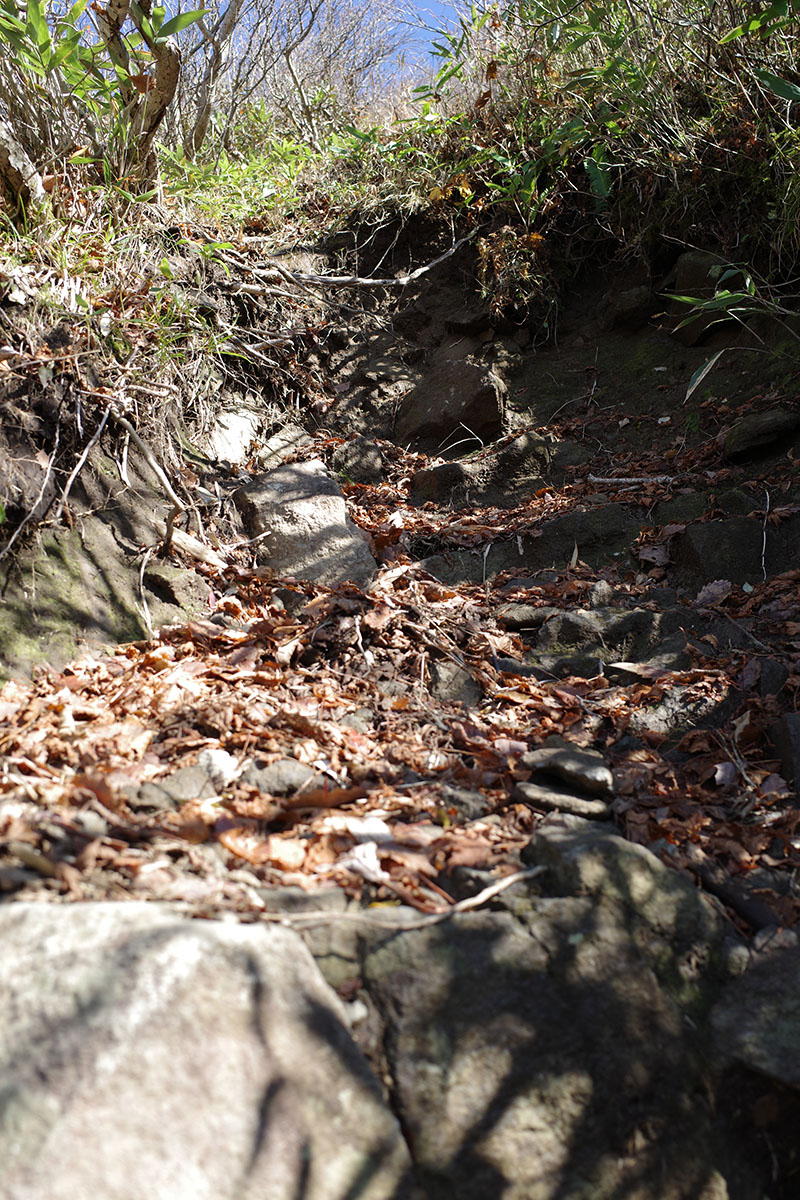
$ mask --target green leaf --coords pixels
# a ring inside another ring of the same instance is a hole
[[[704,364],[694,372],[689,382],[683,403],[687,402],[693,393],[706,377],[719,359],[725,351],[725,347],[716,353]]]
[[[436,76],[436,85],[438,89],[445,83],[455,76],[461,76],[462,72],[462,63],[456,63],[442,69]]]
[[[49,62],[49,70],[54,71],[60,67],[68,59],[75,59],[75,65],[78,65],[76,53],[77,48],[81,40],[82,35],[81,31],[77,30],[68,36],[61,39]]]
[[[65,17],[66,22],[74,26],[82,15],[87,5],[88,0],[76,0]]]
[[[207,9],[199,9],[181,13],[163,23],[159,28],[157,32],[157,37],[159,41],[181,31],[201,19],[206,13]]]
[[[6,11],[0,12],[0,26],[7,27],[21,33],[25,33],[26,29],[26,24],[15,15]]]
[[[787,0],[778,0],[759,14],[738,26],[720,39],[719,44],[724,45],[747,34],[763,31],[769,33],[786,18],[789,6]]]
[[[130,7],[130,11],[132,19],[142,34],[148,42],[153,42],[155,37],[151,23],[149,19],[140,6],[137,0],[131,0]]]
[[[722,309],[731,309],[743,301],[753,301],[751,293],[741,292],[731,292],[725,289],[711,297],[703,298],[668,293],[664,293],[665,297],[693,306],[702,312],[715,311]]]
[[[780,78],[761,68],[754,68],[754,73],[759,80],[779,97],[790,102],[800,102],[800,87]]]
[[[51,40],[43,3],[39,3],[39,0],[28,0],[27,9],[27,26],[26,31],[30,39],[36,43],[42,61],[45,66],[50,56]]]
[[[605,155],[605,146],[599,145],[593,149],[591,157],[584,159],[584,167],[587,173],[593,195],[599,200],[605,201],[608,197],[612,188],[610,172]]]

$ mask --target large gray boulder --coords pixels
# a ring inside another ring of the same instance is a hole
[[[605,564],[613,556],[624,562],[623,556],[640,530],[640,520],[633,510],[615,502],[565,514],[540,523],[533,534],[524,534],[507,541],[496,541],[476,550],[453,550],[423,560],[422,566],[441,581],[449,583],[480,582],[502,571],[516,572],[520,577],[549,567],[564,568],[569,564],[577,545],[579,558],[591,565]]]
[[[422,449],[432,450],[472,438],[472,448],[498,437],[502,432],[507,387],[497,374],[483,363],[460,359],[444,359],[435,364],[422,381],[401,403],[395,427],[395,439],[402,444],[411,443]]]
[[[698,585],[718,580],[726,580],[736,584],[750,583],[754,585],[762,580],[765,572],[768,577],[797,568],[800,563],[800,518],[792,514],[776,525],[765,524],[762,515],[752,516],[738,516],[691,524],[674,540],[672,552],[679,579]]]
[[[332,586],[347,581],[365,585],[372,577],[377,567],[363,535],[349,520],[343,494],[320,459],[283,466],[258,477],[235,493],[234,500],[242,515],[246,529],[251,537],[263,537],[258,558],[278,576],[290,576]]]
[[[753,457],[771,446],[776,452],[790,443],[800,424],[800,416],[799,412],[776,408],[764,412],[747,414],[725,431],[721,438],[723,453],[729,460],[738,461]]]
[[[800,1090],[800,948],[795,934],[788,930],[783,934],[786,944],[773,952],[765,955],[728,987],[723,998],[715,1008],[712,1019],[716,1044],[720,1053],[784,1085]]]
[[[478,507],[491,504],[514,505],[532,495],[545,481],[542,474],[551,459],[552,447],[537,433],[525,432],[473,460],[442,463],[420,469],[412,477],[412,496],[415,501],[421,503],[429,501],[454,505],[473,502]]]
[[[6,1200],[280,1200],[398,1199],[412,1194],[409,1156],[399,1130],[346,1027],[344,1010],[299,938],[285,928],[187,920],[161,904],[57,904],[6,905],[0,916],[5,981],[0,996],[0,1056],[3,1098],[0,1126],[0,1195]]]
[[[148,463],[132,446],[127,464],[130,487],[120,480],[115,462],[96,447],[69,497],[70,527],[42,527],[36,535],[0,564],[0,673],[27,674],[44,662],[58,669],[91,649],[145,638],[150,634],[142,601],[146,601],[152,628],[209,615],[209,588],[200,575],[152,556],[141,577],[141,546],[158,547],[163,540],[170,504]]]
[[[622,1200],[761,1200],[763,1193],[735,1139],[716,1126],[702,1096],[706,1070],[702,1021],[723,972],[724,923],[689,884],[642,848],[630,846],[608,828],[572,817],[545,820],[526,857],[546,867],[544,897],[522,884],[502,899],[507,911],[456,914],[446,925],[395,932],[388,938],[367,931],[360,979],[386,1031],[375,1039],[387,1056],[397,1109],[411,1145],[428,1200]]]

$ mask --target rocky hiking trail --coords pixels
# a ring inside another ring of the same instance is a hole
[[[370,275],[404,279],[425,257],[398,240],[375,244],[333,307],[301,290],[306,332],[259,385],[231,361],[213,427],[169,478],[145,442],[111,419],[20,555],[4,568],[4,658],[13,677],[0,689],[0,920],[10,991],[2,1003],[1,1052],[12,1090],[1,1140],[0,1194],[16,1200],[101,1193],[121,1197],[428,1197],[774,1199],[798,1194],[800,781],[800,486],[799,357],[785,325],[688,327],[664,294],[709,286],[715,258],[689,251],[656,280],[630,271],[580,282],[562,304],[557,337],[539,345],[534,328],[492,315],[477,290],[473,245],[426,244],[435,266],[398,289],[363,286]],[[238,275],[216,291],[217,309],[260,278],[243,252]],[[30,380],[14,358],[3,379],[5,412]],[[53,662],[25,678],[37,642]]]

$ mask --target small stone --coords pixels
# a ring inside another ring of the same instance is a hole
[[[441,503],[449,503],[459,499],[463,501],[467,490],[473,486],[478,486],[480,482],[479,472],[469,464],[463,464],[459,462],[451,462],[424,468],[414,473],[411,480],[412,495],[415,502],[420,504],[428,502]]]
[[[176,567],[166,563],[153,563],[148,566],[144,573],[143,580],[146,588],[165,603],[177,605],[193,616],[209,610],[209,583],[193,571]]]
[[[247,767],[241,775],[241,782],[255,787],[264,794],[275,796],[283,796],[295,793],[304,787],[311,786],[311,782],[317,775],[311,767],[296,760],[287,758],[268,764],[258,759]]]
[[[240,772],[240,764],[237,758],[221,748],[206,748],[199,754],[197,765],[205,773],[216,788],[221,790],[232,782]]]
[[[777,695],[781,692],[789,677],[789,670],[783,663],[771,658],[762,658],[759,660],[761,667],[759,682],[759,691],[761,696]]]
[[[616,291],[604,298],[606,307],[600,316],[600,327],[605,330],[617,329],[630,331],[642,328],[648,321],[653,310],[653,294],[649,285],[643,284],[620,291]]]
[[[796,795],[800,795],[800,714],[794,713],[785,713],[770,727],[770,736],[779,756],[781,765],[781,773],[786,780],[793,783]]]
[[[482,690],[469,672],[449,659],[431,663],[430,670],[430,691],[438,700],[462,703],[466,707],[472,707],[479,703],[483,695]]]
[[[770,1078],[793,1088],[800,1088],[800,951],[796,946],[782,949],[766,956],[729,985],[722,999],[713,1010],[712,1022],[718,1052]]]
[[[288,424],[281,429],[267,440],[260,449],[257,456],[258,465],[260,470],[266,471],[279,467],[292,455],[304,446],[311,444],[312,439],[300,425]]]
[[[367,438],[359,436],[335,448],[332,458],[332,464],[335,471],[347,480],[358,483],[371,484],[380,481],[384,474],[384,461],[382,453],[376,443]]]
[[[498,656],[494,662],[496,669],[501,672],[507,674],[513,674],[523,677],[532,677],[541,679],[547,677],[547,673],[542,671],[539,667],[532,663],[505,656]]]
[[[536,606],[528,604],[511,602],[500,606],[497,612],[497,618],[507,629],[515,631],[538,630],[550,618],[556,615],[560,610],[551,606]]]
[[[614,596],[614,591],[610,584],[604,580],[599,580],[592,585],[588,595],[588,604],[590,609],[596,609],[606,607],[610,605]]]
[[[349,519],[343,495],[320,459],[284,466],[257,478],[234,493],[234,502],[241,513],[249,536],[263,538],[259,543],[258,556],[261,563],[272,569],[276,576],[287,575],[333,586],[342,582],[355,582],[363,585],[370,581],[377,567],[363,534]]]
[[[446,360],[437,364],[414,390],[402,399],[397,416],[395,434],[400,444],[416,443],[422,448],[436,449],[445,441],[464,436],[465,427],[480,439],[489,440],[501,434],[505,407],[506,388],[502,380],[482,363],[456,360]]]
[[[375,718],[375,714],[371,709],[365,708],[360,708],[350,713],[347,713],[340,718],[338,722],[340,727],[352,729],[359,733],[368,734],[372,729]]]
[[[178,769],[158,782],[146,782],[137,788],[123,789],[129,807],[135,811],[158,811],[178,808],[182,804],[191,800],[211,798],[216,795],[217,791],[208,774],[201,766],[197,765]]]
[[[108,823],[100,814],[95,812],[91,809],[83,809],[74,815],[73,820],[74,824],[90,837],[97,838],[107,836],[109,828]]]
[[[247,457],[250,446],[257,436],[261,419],[260,413],[247,408],[241,408],[234,411],[223,411],[218,414],[209,438],[209,449],[214,458],[236,464],[242,463]]]
[[[448,785],[443,785],[440,790],[439,795],[442,806],[452,824],[462,824],[482,818],[492,811],[493,801],[480,792],[469,789]]]
[[[601,641],[603,629],[601,622],[596,614],[581,609],[559,613],[549,619],[540,632],[537,644],[543,649],[551,649],[557,646],[571,646],[580,645],[584,647],[589,644]]]

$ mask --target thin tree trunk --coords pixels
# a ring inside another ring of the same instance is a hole
[[[222,19],[215,30],[207,32],[201,23],[201,29],[212,48],[210,57],[198,89],[198,99],[194,122],[190,132],[183,142],[183,147],[186,157],[191,160],[203,144],[213,111],[214,97],[217,82],[226,65],[225,54],[238,22],[243,0],[231,0]]]

